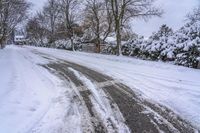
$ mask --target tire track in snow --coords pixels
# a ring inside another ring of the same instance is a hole
[[[107,132],[107,131],[103,124],[101,120],[100,121],[97,115],[95,111],[94,113],[93,106],[92,102],[90,98],[91,92],[88,90],[83,90],[85,91],[78,90],[82,101],[83,101],[86,107],[86,108],[90,115],[89,118],[90,116],[89,120],[90,119],[92,126],[93,124],[93,129],[94,131],[92,132],[98,133],[102,133]],[[76,77],[73,73],[72,71],[68,70],[68,68],[66,67],[60,66],[56,64],[50,64],[46,66],[46,68],[50,68],[56,70],[54,71],[58,72],[58,74],[68,80],[71,80],[76,87],[77,89],[78,87],[79,86],[84,86],[84,85],[80,79],[76,78]]]
[[[109,84],[109,82],[106,82],[98,84],[98,85],[94,83],[84,75],[81,73],[77,71],[72,68],[67,68],[74,73],[76,77],[82,81],[86,89],[89,89],[87,90],[82,91],[85,92],[85,91],[91,93],[90,95],[91,103],[92,101],[93,110],[95,113],[103,123],[103,125],[106,130],[106,132],[120,132],[118,131],[125,132],[129,132],[129,130],[127,126],[125,126],[123,117],[119,118],[120,115],[121,117],[119,109],[117,108],[111,108],[110,103],[105,96],[106,96],[103,91],[97,87],[106,85],[105,86]],[[114,116],[113,114],[114,110],[112,109],[115,109],[116,113],[116,115]],[[115,117],[117,114],[118,118],[115,118]],[[106,103],[107,101],[107,105]]]

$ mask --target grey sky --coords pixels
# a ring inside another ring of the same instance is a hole
[[[192,11],[194,7],[195,7],[198,5],[198,1],[200,1],[200,0],[157,0],[157,1],[155,4],[163,9],[165,13],[163,15],[161,18],[153,18],[151,19],[147,22],[145,22],[141,20],[133,21],[132,24],[133,31],[140,34],[145,36],[146,37],[150,36],[152,32],[157,31],[159,27],[163,24],[166,24],[176,30],[181,27],[184,23],[185,17],[187,13]]]
[[[184,23],[184,21],[186,14],[192,10],[192,9],[198,5],[198,3],[200,0],[157,0],[155,4],[163,9],[165,13],[162,18],[153,18],[148,21],[149,22],[145,22],[142,20],[135,20],[131,23],[133,28],[133,31],[141,35],[143,35],[146,37],[150,36],[152,32],[157,31],[161,24],[166,24],[176,30],[177,29],[181,27]],[[33,11],[41,9],[44,4],[47,0],[29,0],[27,1],[30,1],[34,4]]]
[[[39,10],[42,9],[43,6],[47,0],[26,0],[32,3],[33,5],[32,9],[34,13],[35,12]]]

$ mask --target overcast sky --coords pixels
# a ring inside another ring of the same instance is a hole
[[[156,5],[162,8],[164,11],[165,12],[161,18],[153,18],[148,21],[149,22],[145,22],[141,20],[139,20],[132,22],[132,25],[133,29],[135,32],[145,36],[146,37],[150,36],[152,32],[157,31],[159,27],[163,24],[166,24],[176,30],[181,27],[184,23],[186,14],[192,11],[194,7],[196,7],[200,1],[200,0],[157,0]]]
[[[133,31],[141,35],[143,35],[146,37],[150,36],[152,32],[157,31],[160,25],[165,24],[166,24],[176,30],[177,29],[181,27],[184,23],[185,17],[188,12],[190,12],[193,8],[197,6],[200,1],[200,0],[157,0],[155,4],[157,6],[161,7],[164,11],[165,12],[162,17],[163,18],[153,18],[148,21],[149,22],[145,22],[142,20],[135,20],[131,23],[132,25]],[[40,10],[44,4],[47,0],[27,0],[30,1],[34,4],[33,9],[35,13],[36,10]]]

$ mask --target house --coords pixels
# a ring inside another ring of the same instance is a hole
[[[85,43],[81,45],[81,50],[85,52],[94,53],[98,50],[97,49],[95,43]],[[106,44],[101,44],[100,47],[100,51],[101,53],[104,48],[105,50]]]
[[[17,45],[22,45],[26,44],[27,41],[25,36],[23,35],[15,35],[14,38],[14,43]]]

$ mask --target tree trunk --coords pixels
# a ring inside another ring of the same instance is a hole
[[[72,51],[75,51],[74,43],[73,38],[72,36],[70,39],[71,43]]]
[[[96,44],[96,53],[100,53],[101,51],[100,45],[101,41],[100,42],[100,37],[98,36]]]
[[[100,45],[101,47],[100,42],[98,42],[97,53],[100,53],[101,51]]]
[[[97,39],[96,42],[97,40],[96,48],[96,52],[99,53],[100,53],[100,42],[101,44],[100,35],[100,24],[98,16],[98,13],[96,13],[97,15],[96,14],[97,26],[97,30],[96,31],[97,35]]]
[[[0,44],[0,49],[1,49],[5,48],[5,44],[1,43]]]
[[[2,43],[3,45],[1,38],[0,41],[0,49],[4,49],[2,47]]]
[[[101,51],[100,47],[100,43],[96,43],[96,53],[100,53]]]
[[[2,43],[4,43],[4,38],[1,38],[0,41],[0,49],[2,49],[6,46]]]
[[[122,55],[121,48],[121,28],[119,19],[116,23],[116,32],[117,46],[117,54],[118,56]]]

